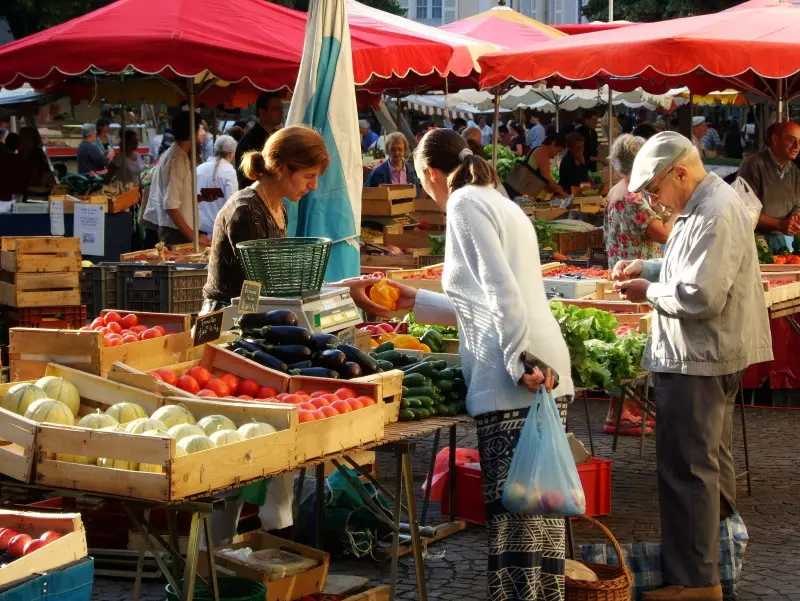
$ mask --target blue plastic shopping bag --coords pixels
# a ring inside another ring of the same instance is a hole
[[[571,451],[558,414],[555,401],[542,387],[535,395],[511,462],[503,493],[502,503],[509,512],[533,515],[566,517],[585,513],[585,497]]]

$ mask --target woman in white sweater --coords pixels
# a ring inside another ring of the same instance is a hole
[[[526,374],[520,356],[526,350],[554,369],[560,381],[554,391],[563,417],[569,397],[573,394],[568,350],[548,304],[543,283],[534,226],[520,208],[495,190],[497,175],[482,157],[472,154],[463,138],[450,129],[428,131],[415,152],[415,167],[425,190],[447,214],[447,238],[443,279],[444,295],[397,285],[401,292],[400,307],[413,308],[417,322],[459,326],[464,376],[468,385],[467,410],[476,418],[482,468],[489,540],[488,593],[489,601],[557,601],[564,598],[564,565],[565,537],[563,520],[507,513],[501,500],[508,468],[535,391],[543,384],[552,389],[553,381],[549,373]],[[364,301],[363,283],[350,287],[356,302]]]

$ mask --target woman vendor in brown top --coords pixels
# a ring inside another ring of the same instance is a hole
[[[329,154],[321,135],[308,126],[291,126],[279,130],[269,138],[261,152],[249,152],[244,156],[240,167],[246,177],[256,182],[232,196],[218,213],[215,222],[208,271],[208,279],[203,291],[205,301],[201,313],[208,313],[230,304],[231,298],[238,296],[245,276],[236,248],[236,243],[258,239],[286,237],[287,215],[282,199],[297,202],[306,194],[316,189],[318,180],[329,164]]]

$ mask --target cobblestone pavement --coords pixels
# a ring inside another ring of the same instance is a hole
[[[800,510],[796,501],[800,491],[800,468],[795,456],[800,424],[800,410],[747,410],[747,421],[753,492],[752,497],[747,497],[744,478],[739,483],[739,509],[750,534],[738,596],[740,601],[800,601]],[[613,513],[603,520],[621,542],[658,540],[660,532],[656,491],[654,437],[645,440],[644,458],[639,459],[639,438],[622,438],[616,454],[611,454],[611,437],[599,434],[607,406],[605,402],[590,402],[597,457],[613,458]],[[466,530],[431,546],[425,562],[429,594],[432,601],[484,600],[486,551],[484,528],[470,525]],[[365,576],[375,585],[389,583],[389,566],[369,560],[337,561],[332,566],[331,572]],[[92,601],[127,601],[131,599],[132,581],[97,578]],[[417,599],[412,558],[401,558],[397,598],[405,600]],[[574,404],[569,413],[569,428],[588,446],[587,430],[582,406]],[[419,441],[415,460],[415,477],[423,480],[432,441],[431,437]],[[142,601],[164,600],[164,583],[147,581],[143,588]],[[740,468],[745,464],[738,410],[734,424],[734,455]],[[459,446],[475,448],[476,444],[474,427],[460,427]],[[576,543],[600,539],[596,533],[576,525]],[[430,522],[440,521],[437,503],[431,507]],[[392,477],[392,466],[380,464],[383,477]]]

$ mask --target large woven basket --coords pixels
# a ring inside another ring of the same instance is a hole
[[[622,550],[617,540],[608,528],[600,522],[588,516],[579,516],[601,529],[611,542],[618,556],[620,567],[611,566],[603,564],[585,563],[583,564],[597,574],[599,580],[594,582],[565,578],[566,590],[566,601],[630,601],[632,577],[626,566]]]
[[[262,283],[261,296],[286,297],[297,297],[305,294],[320,291],[330,255],[331,242],[330,238],[298,237],[296,238],[274,238],[241,242],[236,245],[247,279]]]

